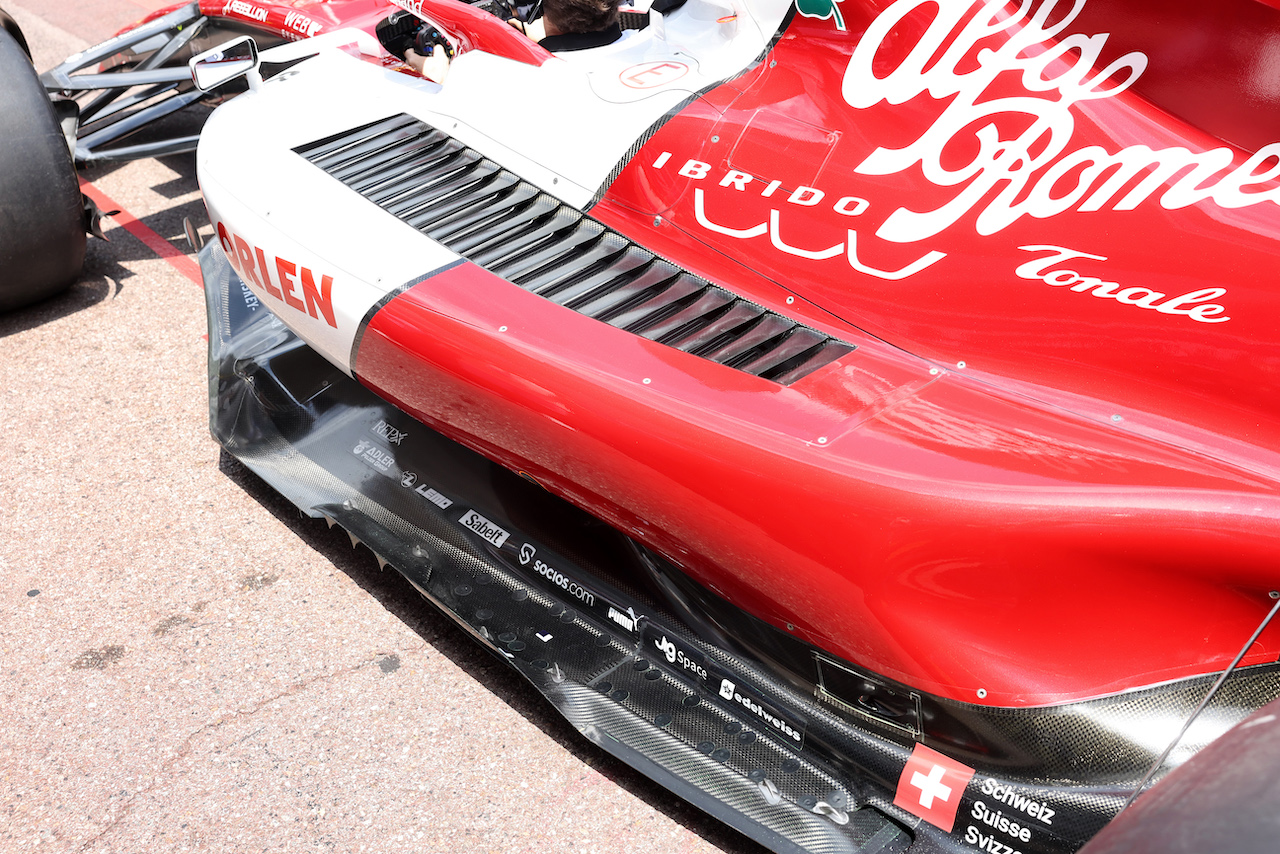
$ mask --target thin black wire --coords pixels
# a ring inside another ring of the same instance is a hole
[[[1203,711],[1261,634],[1280,610],[1280,593],[1272,591],[1269,596],[1278,600],[1237,654],[1228,667],[1216,680],[1199,704],[1187,718],[1177,736],[1172,740],[1146,773],[1117,816],[1129,808],[1136,799],[1145,789],[1172,751],[1181,741],[1192,724]]]

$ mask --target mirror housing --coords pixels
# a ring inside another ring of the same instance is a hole
[[[256,43],[252,37],[242,36],[197,55],[188,62],[194,84],[202,91],[209,91],[241,76],[245,76],[251,90],[255,90],[263,83],[259,71],[259,57]]]

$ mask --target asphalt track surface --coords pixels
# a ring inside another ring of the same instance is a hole
[[[84,278],[65,295],[0,319],[0,852],[588,852],[758,852],[762,850],[590,745],[523,681],[432,610],[404,581],[341,532],[302,515],[216,446],[207,431],[205,323],[202,292],[181,227],[186,216],[210,237],[191,155],[92,169],[82,176],[103,208],[122,211],[104,223],[109,242],[91,241]],[[23,27],[41,71],[127,25],[148,11],[148,2],[0,0]]]

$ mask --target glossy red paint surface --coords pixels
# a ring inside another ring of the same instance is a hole
[[[356,366],[361,380],[411,413],[544,484],[680,561],[688,571],[745,609],[871,670],[943,696],[1002,705],[1047,703],[1086,697],[1224,666],[1266,609],[1280,535],[1280,505],[1269,482],[1244,470],[1144,440],[1108,423],[1048,409],[949,372],[931,374],[928,364],[864,336],[857,351],[788,389],[647,341],[563,309],[468,264],[419,284],[375,315],[362,342]],[[1271,634],[1248,660],[1274,660],[1280,639]]]
[[[895,3],[885,15],[914,7],[897,25],[874,32],[852,75],[846,69],[876,10],[845,2],[843,33],[830,21],[798,17],[772,54],[727,106],[687,111],[661,129],[622,174],[596,215],[647,242],[654,214],[661,214],[675,255],[711,258],[722,278],[734,279],[734,258],[852,324],[924,358],[1028,385],[1048,396],[1063,391],[1106,403],[1129,421],[1155,415],[1253,446],[1241,451],[1270,473],[1279,472],[1274,420],[1280,385],[1280,352],[1273,342],[1274,272],[1280,264],[1274,154],[1265,151],[1244,171],[1258,175],[1228,208],[1209,199],[1167,210],[1199,195],[1190,186],[1222,189],[1251,157],[1127,92],[1060,105],[1068,96],[1048,84],[1028,94],[1018,73],[1005,71],[986,84],[975,57],[1004,43],[1003,35],[976,42],[957,60],[938,62],[925,80],[909,66],[926,60],[930,39],[952,43],[963,27],[930,26],[933,3]],[[1135,164],[1151,161],[1150,150],[1189,164],[1164,184],[1143,185],[1146,169],[1112,189],[1107,182],[1123,168],[1089,160],[1091,151],[1110,164],[1123,152]],[[1084,74],[1059,62],[1042,73],[1054,80]],[[1209,167],[1189,178],[1193,156],[1213,151]],[[1110,297],[1097,296],[1085,278],[1113,284]],[[928,264],[910,275],[888,279],[914,264]],[[893,165],[888,150],[910,150]],[[1200,305],[1202,317],[1178,313]],[[1044,154],[1051,139],[1058,155]]]
[[[373,317],[355,367],[363,380],[415,415],[539,480],[667,554],[738,605],[866,668],[944,697],[1000,705],[1043,704],[1087,697],[1223,668],[1267,611],[1280,551],[1276,398],[1280,367],[1273,325],[1278,244],[1273,153],[1236,149],[1142,97],[1134,45],[1106,46],[1107,21],[1132,34],[1138,6],[1037,3],[1021,18],[910,0],[894,4],[839,3],[838,16],[797,18],[764,63],[701,98],[656,132],[592,214],[714,282],[859,345],[853,354],[785,389],[584,319],[467,265],[420,284]],[[1245,661],[1276,660],[1280,634],[1272,628]],[[987,68],[1011,37],[1024,39],[1001,72]],[[1104,57],[1096,69],[1076,63],[1095,53]]]
[[[908,0],[875,4],[845,0],[820,19],[800,14],[760,65],[699,97],[646,142],[591,214],[676,263],[751,300],[857,345],[853,353],[785,388],[592,321],[465,263],[413,287],[372,316],[353,368],[364,383],[422,420],[540,482],[663,553],[738,606],[870,671],[955,700],[1010,706],[1067,702],[1224,668],[1269,609],[1268,591],[1280,588],[1280,453],[1277,425],[1280,355],[1274,343],[1280,147],[1235,148],[1180,117],[1207,106],[1161,104],[1159,79],[1142,88],[1149,57],[1108,38],[1109,30],[1141,35],[1126,6],[1040,1],[1018,13],[993,5]],[[501,21],[441,20],[474,49],[502,51],[484,36]],[[1272,627],[1244,660],[1252,664],[1280,657],[1280,628]]]

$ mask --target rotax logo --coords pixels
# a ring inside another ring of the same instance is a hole
[[[975,774],[975,770],[917,742],[899,780],[893,804],[948,832],[952,831],[963,791]]]

